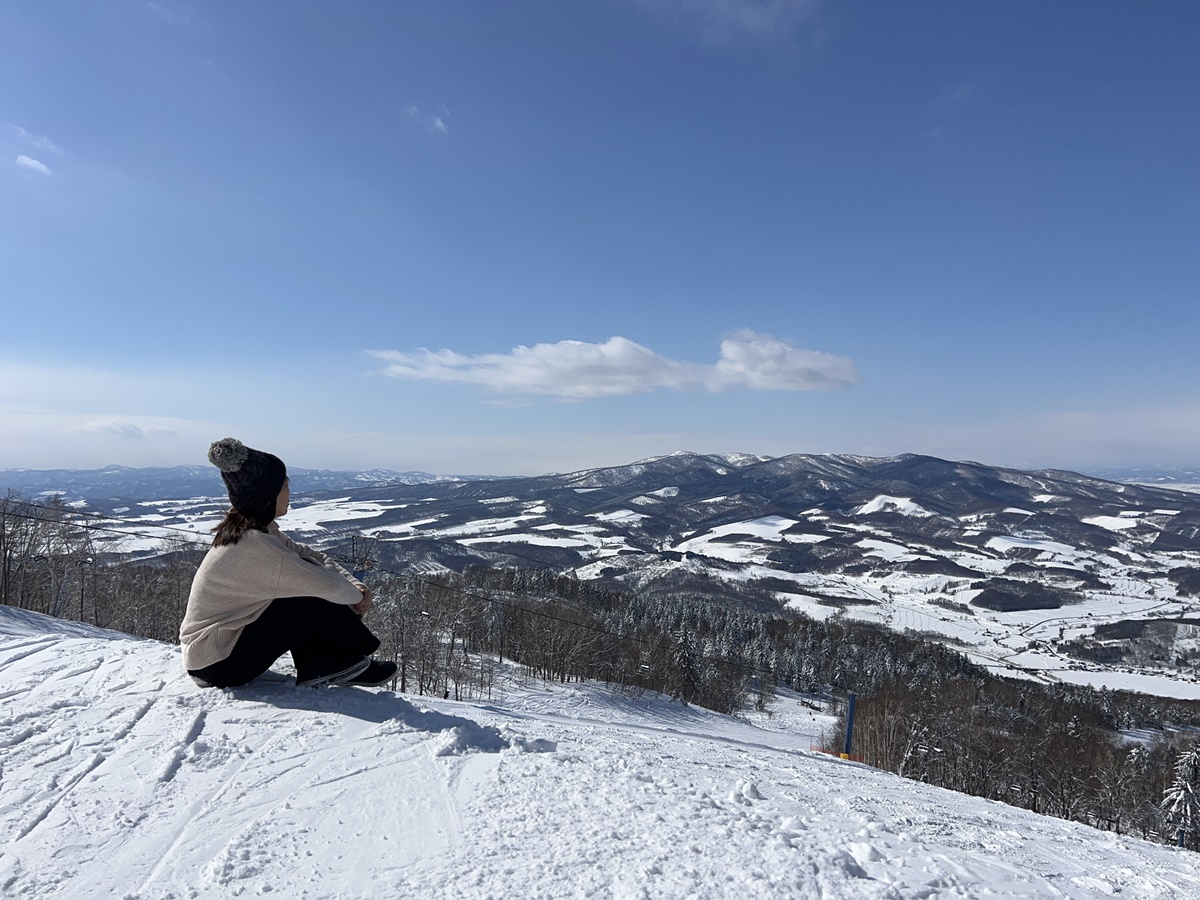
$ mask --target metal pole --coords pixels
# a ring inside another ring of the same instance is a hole
[[[853,691],[848,694],[848,701],[847,720],[845,736],[844,751],[841,758],[849,758],[851,753],[852,743],[852,737],[854,721],[856,701],[856,695]]]
[[[84,605],[85,583],[85,566],[89,566],[92,562],[91,557],[81,561],[79,565],[80,590],[79,605],[79,620],[82,624],[84,620]]]

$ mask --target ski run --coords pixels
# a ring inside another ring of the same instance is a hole
[[[200,690],[185,676],[175,647],[0,607],[0,897],[195,898],[273,895],[300,898],[418,897],[471,898],[936,898],[1055,897],[1192,898],[1200,896],[1200,856],[913,782],[809,749],[830,720],[786,695],[770,711],[733,719],[657,698],[617,696],[600,685],[552,685],[521,681],[511,669],[504,687],[487,702],[463,703],[354,688],[299,689],[283,670],[235,691]]]

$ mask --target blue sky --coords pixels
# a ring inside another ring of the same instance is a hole
[[[867,3],[820,0],[569,0],[432,3],[134,0],[88,3],[17,0],[0,6],[0,468],[202,463],[209,441],[230,434],[300,465],[523,475],[619,463],[671,451],[921,453],[1007,465],[1067,467],[1200,462],[1200,116],[1200,5],[1184,2]]]

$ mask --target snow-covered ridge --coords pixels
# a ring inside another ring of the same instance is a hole
[[[500,896],[551,897],[932,898],[1138,897],[1144,900],[1185,900],[1200,882],[1200,856],[912,782],[807,749],[827,721],[785,696],[772,715],[735,719],[657,699],[618,698],[593,685],[517,685],[484,704],[456,703],[362,689],[301,690],[283,673],[229,692],[197,689],[183,674],[176,648],[0,606],[0,894],[13,898],[277,896],[319,898],[413,896],[464,900]]]

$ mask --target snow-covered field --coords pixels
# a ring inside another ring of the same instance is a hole
[[[283,674],[232,691],[200,690],[182,673],[177,648],[0,607],[0,894],[5,897],[186,898],[245,896],[326,897],[864,898],[1065,897],[1192,898],[1200,895],[1200,856],[922,785],[808,750],[828,721],[789,696],[771,714],[734,719],[656,699],[615,697],[597,685],[508,684],[487,703],[458,703],[362,689],[300,690]]]

